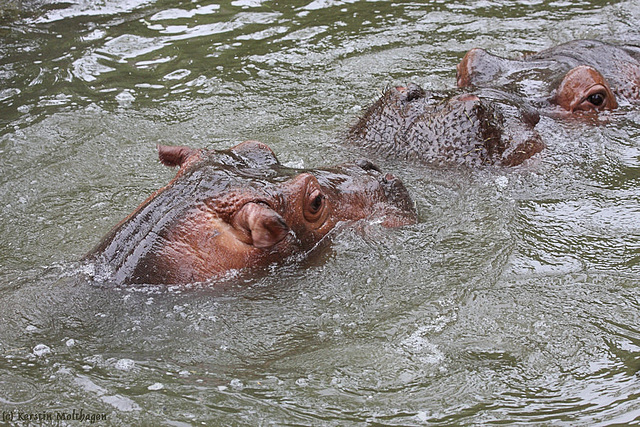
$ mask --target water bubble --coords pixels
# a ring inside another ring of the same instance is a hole
[[[168,74],[163,77],[164,80],[179,80],[183,79],[191,74],[191,71],[186,69],[178,69]]]
[[[122,358],[124,359],[120,359],[115,363],[114,367],[119,370],[124,371],[130,371],[135,367],[135,363],[132,359]]]
[[[105,31],[101,29],[97,29],[93,31],[92,32],[85,35],[80,38],[81,40],[86,42],[98,40],[104,38],[106,35],[106,31]]]
[[[51,354],[51,348],[44,344],[37,344],[33,349],[33,353],[34,355],[39,357],[44,356],[48,354]]]
[[[70,375],[72,372],[70,368],[63,366],[61,367],[60,367],[56,373],[56,374],[61,375]]]
[[[135,99],[135,98],[131,92],[127,90],[124,90],[115,97],[116,101],[123,107],[129,107]]]
[[[507,177],[505,176],[500,176],[495,179],[495,183],[499,188],[503,189],[507,187],[509,181]]]
[[[65,343],[67,347],[72,347],[76,345],[76,341],[73,339],[68,339]]]
[[[164,389],[164,385],[161,383],[155,383],[147,387],[149,389],[147,390],[156,391]]]
[[[428,416],[427,412],[423,411],[419,411],[416,415],[416,418],[421,422],[426,422],[428,418]]]
[[[74,61],[72,65],[72,74],[77,78],[87,82],[92,82],[96,81],[98,76],[105,73],[114,71],[117,69],[104,65],[101,61],[103,57],[96,54],[90,54]]]
[[[263,2],[263,0],[235,0],[231,2],[231,6],[241,7],[245,9],[247,8],[254,7],[260,7]]]
[[[241,390],[245,387],[240,379],[234,379],[230,381],[230,386],[235,389]]]
[[[4,89],[0,90],[0,101],[2,101],[8,99],[17,95],[21,93],[21,90],[16,88],[11,88],[7,89]]]

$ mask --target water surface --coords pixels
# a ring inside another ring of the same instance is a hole
[[[455,86],[455,66],[469,48],[480,47],[511,58],[581,37],[617,42],[640,40],[639,1],[518,1],[412,2],[315,0],[310,2],[137,0],[64,2],[32,1],[0,3],[0,39],[0,406],[5,413],[70,413],[74,410],[106,415],[105,425],[248,425],[422,425],[534,424],[579,425],[639,424],[640,312],[640,112],[625,104],[602,125],[542,118],[538,128],[549,148],[519,168],[475,170],[422,166],[382,159],[375,160],[404,180],[421,212],[419,224],[389,231],[372,225],[366,237],[349,229],[337,235],[330,250],[314,262],[274,269],[263,278],[239,281],[220,291],[151,287],[120,289],[97,284],[78,260],[115,224],[176,173],[156,162],[156,143],[223,149],[249,138],[267,142],[287,166],[312,167],[343,162],[366,154],[342,142],[344,131],[385,87],[413,81],[428,89],[445,90]]]

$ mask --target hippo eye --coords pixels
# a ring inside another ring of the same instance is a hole
[[[320,217],[324,207],[325,203],[325,196],[318,189],[314,189],[308,196],[304,209],[304,215],[306,220],[310,222],[315,222]]]
[[[596,93],[592,94],[587,97],[587,101],[597,107],[602,105],[604,103],[605,99],[605,95],[601,93]]]
[[[584,111],[599,110],[605,108],[616,108],[617,104],[614,96],[607,88],[602,85],[594,85],[589,92],[585,93],[583,98],[577,98],[581,100],[574,106],[569,109],[572,111]]]

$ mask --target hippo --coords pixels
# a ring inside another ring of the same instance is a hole
[[[479,93],[456,94],[427,92],[414,82],[404,86],[393,87],[385,92],[348,131],[347,138],[350,142],[362,146],[379,154],[429,164],[461,164],[469,166],[489,165],[516,166],[543,149],[544,145],[535,127],[539,119],[537,112],[512,101],[509,94],[496,90]]]
[[[177,146],[158,146],[159,159],[166,166],[180,166],[176,176],[164,187],[158,190],[111,230],[85,258],[94,264],[100,275],[106,274],[110,281],[119,285],[138,284],[157,284],[182,285],[197,282],[211,283],[236,270],[251,271],[298,256],[303,256],[319,245],[338,224],[362,220],[375,220],[385,227],[394,227],[416,223],[417,215],[407,190],[399,179],[382,171],[367,159],[328,168],[307,170],[282,166],[269,146],[257,141],[246,141],[227,150],[208,150]]]
[[[469,50],[457,67],[457,85],[461,88],[503,88],[519,95],[522,99],[532,103],[543,112],[553,113],[560,109],[559,113],[572,114],[579,112],[610,110],[618,108],[620,102],[635,104],[640,103],[640,46],[626,45],[616,45],[594,40],[576,40],[518,59],[512,60],[495,56],[480,48]]]

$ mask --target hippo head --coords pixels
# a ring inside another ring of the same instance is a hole
[[[519,164],[545,147],[534,128],[539,119],[538,113],[512,103],[507,99],[499,99],[491,94],[465,94],[454,96],[443,94],[428,93],[414,83],[404,87],[396,87],[386,91],[381,98],[368,109],[356,125],[350,129],[349,138],[352,142],[364,146],[381,154],[429,163],[448,163],[474,165],[485,165],[494,164],[512,166]]]
[[[307,170],[288,168],[281,165],[269,147],[257,141],[247,141],[228,150],[216,151],[197,150],[186,147],[159,147],[159,159],[168,166],[180,166],[180,170],[167,186],[157,191],[111,231],[89,256],[98,265],[106,266],[115,283],[182,284],[218,278],[233,270],[267,265],[312,250],[339,222],[378,218],[382,225],[390,227],[415,223],[416,214],[408,192],[400,181],[392,175],[382,173],[375,165],[365,160],[325,169]]]
[[[501,87],[520,95],[523,101],[537,103],[541,112],[564,115],[575,113],[617,109],[620,98],[632,103],[640,102],[640,49],[632,46],[618,46],[592,40],[576,40],[515,60],[498,57],[478,48],[468,51],[457,67],[457,82],[459,87],[492,88]]]

